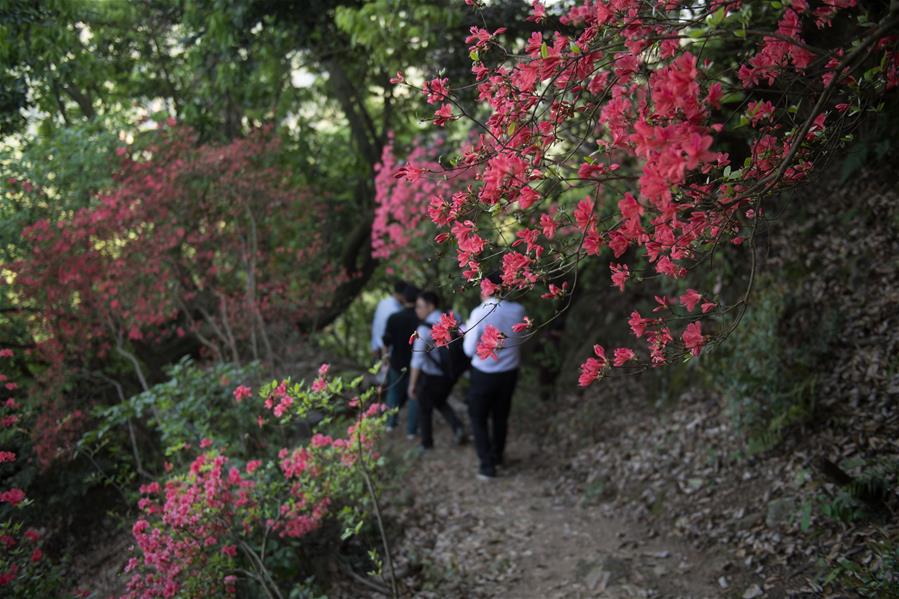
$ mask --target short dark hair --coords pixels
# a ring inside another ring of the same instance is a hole
[[[495,285],[502,285],[502,277],[499,271],[494,270],[486,275],[486,279]]]
[[[405,281],[401,279],[397,279],[394,284],[394,293],[399,294],[403,294],[405,290],[408,285]]]
[[[419,293],[418,298],[422,300],[427,303],[431,304],[437,309],[441,308],[441,299],[439,295],[435,292],[430,290],[426,290]]]
[[[410,304],[415,302],[420,292],[420,290],[415,286],[411,284],[408,284],[403,291],[403,298],[404,302]]]

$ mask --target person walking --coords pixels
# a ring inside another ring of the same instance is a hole
[[[375,310],[372,323],[370,348],[372,353],[375,358],[380,358],[384,349],[383,338],[387,321],[391,315],[403,309],[403,293],[407,283],[401,280],[397,280],[394,285],[393,293],[379,301]]]
[[[386,384],[387,406],[398,411],[387,418],[387,431],[395,430],[399,420],[398,412],[407,403],[408,397],[409,372],[412,353],[412,347],[408,341],[421,323],[415,309],[415,305],[419,291],[414,285],[407,284],[403,293],[403,309],[391,315],[387,320],[382,342],[389,352]],[[415,439],[418,427],[417,416],[418,402],[413,399],[408,401],[407,420],[407,437],[411,440]]]
[[[403,291],[407,285],[405,281],[397,280],[394,285],[394,289],[391,295],[380,300],[376,307],[372,322],[371,331],[370,350],[374,361],[384,358],[385,348],[383,341],[387,320],[393,314],[403,309]],[[380,386],[385,383],[388,367],[385,362],[377,375],[377,382]]]
[[[472,357],[468,398],[468,409],[475,446],[479,462],[478,479],[489,480],[495,478],[497,466],[502,466],[506,441],[511,401],[517,382],[520,359],[520,335],[513,330],[513,326],[524,321],[525,309],[518,303],[497,298],[493,293],[481,292],[482,303],[474,309],[464,328],[463,348],[466,354]],[[495,356],[481,357],[477,354],[477,347],[488,326],[497,329],[503,336],[502,342],[495,350]],[[499,273],[493,273],[487,278],[498,288],[501,283]]]
[[[454,382],[442,369],[437,359],[431,329],[440,319],[440,298],[435,292],[425,291],[419,294],[416,303],[416,313],[423,322],[418,328],[412,350],[410,379],[407,393],[411,399],[417,399],[419,403],[418,417],[422,449],[429,450],[433,448],[433,410],[438,410],[452,428],[455,444],[461,444],[465,439],[464,425],[447,401]]]

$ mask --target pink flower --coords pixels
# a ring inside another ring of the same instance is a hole
[[[680,296],[680,302],[690,313],[694,310],[697,303],[701,302],[702,296],[698,292],[692,289],[688,289],[687,292]]]
[[[614,359],[613,363],[615,367],[621,367],[627,362],[633,360],[636,356],[634,351],[628,348],[616,348],[614,351]]]
[[[327,387],[327,382],[321,377],[314,380],[311,386],[311,390],[314,392],[320,392],[324,391]]]
[[[643,215],[644,210],[630,193],[625,193],[624,198],[618,202],[619,210],[623,218],[631,220],[634,219],[638,219]]]
[[[591,357],[581,364],[580,369],[581,371],[578,380],[579,386],[586,387],[596,380],[601,372],[602,366],[600,362],[594,358]]]
[[[17,577],[18,573],[18,564],[12,563],[9,570],[0,574],[0,586],[4,586],[12,582]]]
[[[329,363],[324,363],[319,367],[318,372],[319,376],[325,376],[329,371],[330,367]]]
[[[526,20],[539,23],[543,21],[546,16],[545,7],[540,0],[532,0],[532,8]]]
[[[481,293],[486,296],[492,297],[501,289],[500,285],[495,284],[487,278],[483,278],[480,283]]]
[[[13,357],[13,350],[8,348],[3,348],[5,349],[0,349],[0,358],[9,358]]]
[[[452,340],[452,335],[451,330],[458,325],[453,315],[449,313],[445,313],[440,315],[440,320],[432,326],[432,337],[436,346],[440,347],[448,345]]]
[[[262,464],[261,460],[251,460],[247,462],[245,469],[247,474],[251,474],[257,470]]]
[[[435,78],[428,82],[424,82],[423,91],[427,97],[427,102],[430,104],[435,104],[449,97],[448,78]]]
[[[25,499],[25,492],[17,488],[13,488],[1,493],[0,494],[0,503],[8,503],[15,507]]]
[[[441,127],[446,125],[448,121],[454,120],[454,117],[451,104],[445,103],[435,112],[433,122],[435,126]]]
[[[521,333],[529,329],[533,326],[532,320],[527,316],[525,316],[522,322],[513,325],[512,330],[516,333]]]
[[[9,451],[0,451],[0,463],[13,462],[16,460],[16,453]]]
[[[579,201],[578,205],[575,209],[574,214],[575,221],[579,230],[585,231],[589,225],[593,222],[594,217],[593,212],[593,201],[588,197]]]
[[[588,386],[600,376],[602,371],[608,363],[604,348],[597,344],[594,348],[595,357],[588,358],[580,367],[581,371],[578,381],[579,386],[584,387]]]
[[[40,561],[43,557],[43,553],[41,549],[39,548],[35,548],[32,553],[31,557],[31,561],[35,563]]]
[[[333,442],[333,439],[329,436],[316,433],[309,442],[315,448],[321,448],[330,446]]]
[[[655,312],[653,313],[665,310],[670,308],[670,299],[666,296],[654,296],[657,306],[651,311]]]
[[[222,554],[232,557],[236,557],[237,551],[236,545],[224,545],[221,549]]]
[[[540,224],[542,231],[543,235],[548,239],[552,239],[555,235],[558,225],[554,219],[548,214],[542,214],[540,218]]]
[[[205,449],[211,447],[212,445],[212,440],[208,438],[204,438],[200,441],[199,445],[201,449]]]
[[[395,76],[390,78],[389,81],[390,84],[395,85],[403,83],[405,80],[403,73],[400,71],[398,71]]]
[[[495,327],[488,324],[485,328],[477,345],[476,352],[478,357],[483,360],[487,360],[488,358],[499,359],[495,350],[502,346],[502,333]]]
[[[704,344],[704,339],[701,332],[701,323],[697,321],[687,325],[682,335],[682,339],[686,349],[690,350],[693,356],[697,356],[699,355]]]
[[[612,272],[611,278],[613,285],[618,287],[622,293],[624,290],[626,281],[627,281],[630,275],[628,266],[620,264],[609,264]]]
[[[638,312],[632,312],[628,322],[632,331],[637,338],[642,337],[648,324],[651,322],[650,319],[642,318]]]
[[[239,403],[243,400],[248,398],[252,396],[252,391],[250,387],[244,385],[240,385],[235,389],[233,394],[236,401]]]
[[[599,255],[603,242],[601,236],[594,230],[590,230],[585,237],[583,243],[583,247],[586,253],[593,256]]]
[[[154,481],[145,485],[141,485],[139,488],[139,492],[142,494],[152,494],[159,493],[160,489],[159,482]]]
[[[712,302],[706,302],[701,304],[701,309],[702,313],[707,313],[713,309],[717,306],[717,304]]]

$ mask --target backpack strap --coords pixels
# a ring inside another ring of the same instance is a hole
[[[425,358],[429,361],[440,371],[442,375],[446,376],[447,374],[445,367],[441,363],[432,353],[433,352],[439,351],[439,349],[436,345],[431,348],[425,350]]]

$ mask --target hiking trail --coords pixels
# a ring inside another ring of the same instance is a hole
[[[397,571],[405,596],[421,598],[482,598],[692,597],[717,597],[725,594],[726,578],[719,583],[723,557],[703,555],[681,541],[654,535],[638,523],[627,522],[603,504],[585,503],[583,497],[565,493],[557,483],[561,461],[539,447],[541,433],[533,428],[534,415],[523,414],[513,406],[505,466],[495,480],[487,482],[476,479],[477,461],[472,445],[453,447],[449,428],[440,416],[435,418],[435,450],[414,459],[415,444],[397,431],[389,442],[392,450],[406,455],[408,467],[398,488],[385,494],[387,509],[396,526],[393,542]],[[460,416],[466,413],[456,394],[451,401]]]

